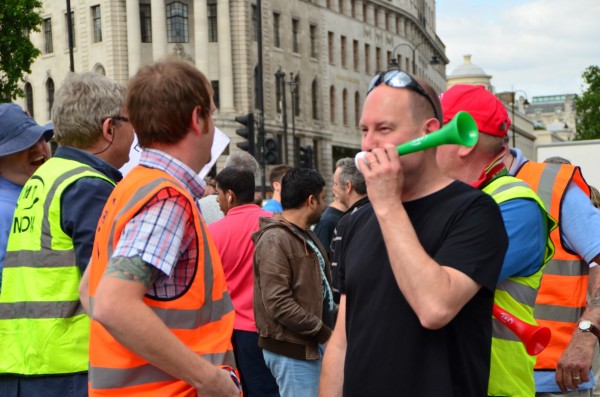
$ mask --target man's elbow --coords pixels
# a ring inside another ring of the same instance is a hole
[[[456,310],[446,305],[440,304],[435,305],[430,305],[424,309],[417,313],[421,326],[427,329],[434,330],[440,329],[447,325],[456,315]]]

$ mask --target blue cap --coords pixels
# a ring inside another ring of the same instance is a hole
[[[42,126],[38,125],[20,106],[14,103],[4,103],[0,105],[0,156],[6,156],[28,149],[34,145],[43,137],[48,142],[53,136],[53,127],[52,123]]]

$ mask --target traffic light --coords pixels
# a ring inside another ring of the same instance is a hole
[[[299,167],[304,168],[313,168],[313,150],[312,146],[309,145],[299,146]]]
[[[265,141],[265,145],[264,160],[267,165],[279,164],[278,147],[278,143],[276,139],[272,138],[267,138]]]
[[[254,116],[252,112],[248,114],[235,117],[235,121],[243,125],[245,127],[236,129],[236,134],[246,139],[245,141],[239,142],[235,145],[239,148],[249,153],[254,156],[255,154],[255,135]]]

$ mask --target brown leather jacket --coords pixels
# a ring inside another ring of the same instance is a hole
[[[253,269],[254,273],[254,307],[255,319],[259,334],[259,346],[275,353],[298,359],[315,360],[320,358],[317,344],[326,342],[331,334],[331,329],[322,322],[323,305],[322,278],[318,257],[306,241],[304,234],[297,227],[286,221],[277,213],[271,218],[260,218],[260,230],[252,235],[255,246]],[[318,248],[326,262],[326,280],[331,284],[331,272],[326,250],[312,231],[306,232]]]

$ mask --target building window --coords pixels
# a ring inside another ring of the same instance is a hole
[[[335,105],[336,107],[335,100],[335,88],[332,84],[330,87],[329,99],[330,103],[330,122],[331,124],[335,124],[336,120],[335,119]]]
[[[355,0],[351,0],[351,14],[352,18],[356,18],[356,2]]]
[[[347,59],[346,42],[346,38],[345,36],[341,36],[341,42],[340,40],[341,48],[341,66],[345,68],[347,67]]]
[[[294,53],[298,53],[299,51],[299,20],[297,19],[292,19],[292,49]]]
[[[72,45],[74,49],[76,47],[75,32],[75,28],[74,30],[75,24],[74,13],[72,10],[71,15],[72,41]],[[69,22],[67,16],[65,12],[65,21],[66,35],[65,33],[66,41],[66,47],[69,48]]]
[[[386,69],[389,68],[390,63],[391,65],[392,57],[392,53],[391,51],[387,51],[386,58]]]
[[[332,7],[331,0],[327,0],[326,3],[326,7],[329,9],[333,8]]]
[[[44,28],[44,49],[46,54],[48,54],[53,53],[53,49],[52,28],[52,23],[51,18],[48,18],[43,20]]]
[[[371,74],[370,65],[370,46],[369,44],[365,44],[365,52],[364,56],[365,62],[365,72],[367,75]]]
[[[97,43],[102,41],[101,10],[100,5],[96,5],[91,7],[92,16],[93,36],[93,43]]]
[[[151,11],[151,4],[139,4],[140,12],[140,21],[141,35],[141,39],[143,43],[152,43],[152,34]]]
[[[55,86],[53,81],[52,78],[49,78],[46,83],[47,102],[48,104],[48,119],[51,119],[51,113],[54,101]]]
[[[188,6],[180,2],[173,2],[168,4],[166,8],[167,20],[167,35],[169,43],[186,43],[189,41],[188,32]],[[209,24],[209,41],[210,39],[210,22]],[[209,22],[210,20],[210,13],[209,15]]]
[[[26,102],[26,109],[29,114],[32,118],[34,118],[33,95],[32,85],[28,82],[27,82],[24,87]]]
[[[317,58],[318,55],[317,50],[317,26],[315,25],[310,25],[310,54],[312,58]]]
[[[361,108],[360,101],[360,94],[357,90],[355,93],[354,107],[355,115],[354,114],[355,120],[355,126],[359,127],[358,126],[360,121]]]
[[[328,49],[329,59],[329,63],[333,65],[334,63],[334,33],[332,32],[328,32]]]
[[[363,12],[363,22],[367,22],[367,12],[368,10],[366,2],[363,2],[363,8],[362,6]]]
[[[339,0],[338,4],[339,12],[343,14],[344,10],[344,0]]]
[[[318,85],[317,79],[315,78],[312,83],[311,87],[311,91],[312,113],[312,118],[315,120],[319,120],[319,116],[318,109],[319,111],[318,98],[319,94]]]
[[[343,90],[342,98],[343,118],[343,123],[346,127],[348,124],[348,97],[347,88]]]
[[[281,47],[280,32],[280,14],[278,13],[273,13],[273,39],[274,47],[279,48]]]
[[[299,111],[301,110],[300,103],[300,93],[301,89],[300,84],[300,79],[299,74],[296,74],[294,78],[294,83],[295,81],[293,92],[292,90],[293,102],[293,107],[294,105],[293,114],[296,116],[300,116],[301,112]]]
[[[213,100],[215,107],[215,108],[219,109],[220,107],[220,97],[219,84],[219,80],[213,80],[212,79],[211,84],[213,91]]]
[[[382,71],[381,64],[381,49],[380,47],[376,47],[376,72],[378,72]]]
[[[207,3],[208,32],[208,42],[217,42],[218,40],[217,14],[217,5],[215,1],[211,1]],[[186,7],[186,22],[187,20],[187,5]],[[186,25],[187,27],[187,22]]]
[[[353,66],[355,71],[358,71],[359,69],[359,43],[357,40],[353,40]]]
[[[252,28],[252,37],[253,41],[257,41],[258,37],[258,29],[259,25],[258,23],[257,6],[253,4],[251,7]]]

